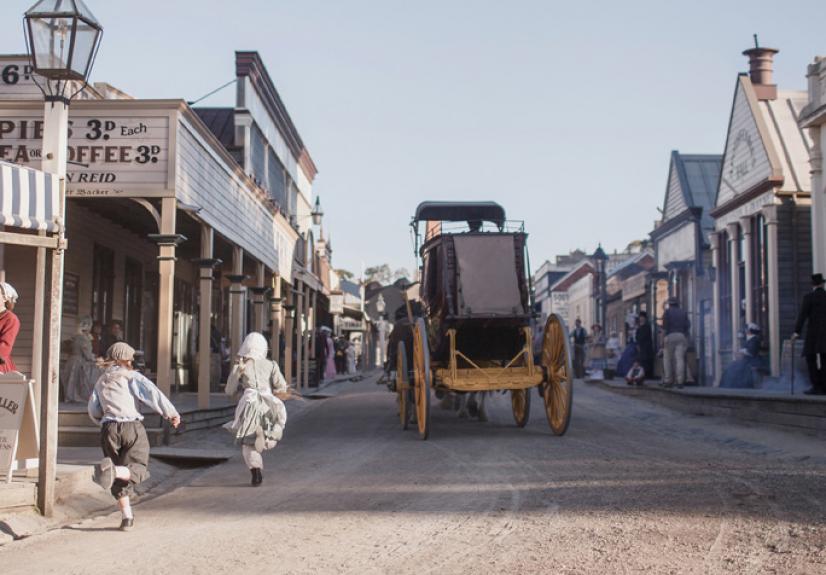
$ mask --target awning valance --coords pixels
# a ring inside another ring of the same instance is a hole
[[[58,228],[56,218],[59,212],[59,178],[55,175],[5,162],[0,162],[0,224],[30,230],[56,232]]]

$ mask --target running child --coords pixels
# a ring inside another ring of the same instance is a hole
[[[286,398],[288,387],[277,363],[267,358],[268,345],[263,335],[257,332],[252,332],[245,339],[239,349],[236,362],[229,376],[225,389],[226,394],[232,397],[240,395],[234,419],[225,426],[235,436],[236,442],[241,444],[244,460],[251,473],[251,485],[258,486],[263,482],[263,463],[262,452],[275,446],[282,436],[287,417],[286,409],[283,402],[274,393]]]
[[[117,501],[122,514],[121,531],[129,530],[135,523],[130,501],[135,486],[149,478],[148,468],[150,445],[142,422],[144,418],[140,411],[140,404],[145,405],[169,420],[176,429],[180,423],[180,417],[175,408],[154,383],[132,368],[135,350],[123,341],[112,345],[107,352],[107,357],[112,363],[97,380],[87,406],[89,416],[101,426],[101,446],[105,457],[95,467],[93,480],[105,489],[110,491]]]

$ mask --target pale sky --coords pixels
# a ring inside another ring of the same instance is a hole
[[[752,46],[752,34],[758,33],[761,45],[779,48],[774,74],[780,89],[806,89],[805,70],[816,54],[826,54],[826,4],[823,0],[751,1],[665,1],[417,0],[235,0],[231,3],[205,0],[85,0],[106,29],[92,80],[106,81],[137,97],[196,99],[234,77],[234,49],[259,51],[320,172],[314,185],[325,209],[325,231],[332,232],[334,265],[357,272],[362,264],[414,268],[408,222],[418,202],[425,200],[495,200],[505,205],[509,218],[525,220],[533,265],[578,247],[592,252],[599,241],[610,251],[647,236],[662,204],[671,149],[687,153],[722,153],[737,73],[749,68],[741,51]],[[35,0],[3,0],[0,22],[0,53],[24,53],[21,15]],[[211,106],[234,105],[234,92],[229,88],[202,103]]]

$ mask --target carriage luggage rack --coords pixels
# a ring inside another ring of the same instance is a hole
[[[479,226],[472,230],[469,222],[446,221],[438,222],[428,221],[426,226],[425,233],[425,241],[443,234],[484,233],[524,233],[524,221],[516,220],[507,220],[500,224],[486,221],[479,224]]]

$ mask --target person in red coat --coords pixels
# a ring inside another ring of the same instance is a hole
[[[13,312],[18,296],[16,290],[9,284],[4,282],[0,282],[0,373],[5,373],[16,371],[16,367],[11,357],[13,349],[20,327],[20,322],[17,316]]]

